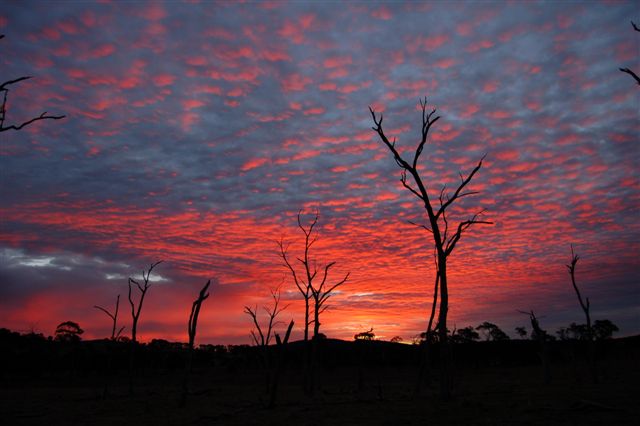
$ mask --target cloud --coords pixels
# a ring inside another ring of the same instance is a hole
[[[414,195],[402,188],[396,163],[372,130],[368,105],[384,115],[385,130],[404,155],[411,155],[421,134],[418,100],[426,96],[441,118],[431,130],[420,169],[434,198],[445,184],[450,191],[485,153],[486,161],[470,187],[481,194],[463,199],[450,220],[463,220],[483,208],[494,225],[466,233],[451,259],[451,317],[460,324],[492,320],[512,326],[522,319],[513,310],[533,308],[560,325],[579,320],[571,311],[573,300],[564,269],[571,242],[582,256],[580,279],[593,302],[594,318],[606,315],[628,334],[638,332],[637,304],[639,229],[634,213],[640,207],[637,138],[640,131],[633,82],[615,68],[638,62],[628,18],[634,11],[631,3],[575,5],[469,4],[456,8],[435,4],[352,4],[340,9],[321,3],[275,3],[256,8],[230,3],[214,9],[195,4],[115,3],[66,3],[53,10],[35,2],[7,4],[0,21],[4,33],[2,79],[34,75],[11,90],[6,122],[20,122],[45,111],[68,115],[62,122],[39,122],[16,133],[0,133],[0,158],[3,176],[0,233],[0,319],[2,325],[23,330],[38,322],[46,333],[66,318],[80,320],[90,337],[100,337],[108,331],[94,304],[107,304],[126,289],[126,278],[159,257],[166,260],[148,308],[144,336],[183,339],[184,315],[203,280],[214,277],[220,280],[202,315],[209,331],[201,338],[213,342],[248,342],[248,323],[241,312],[245,303],[267,303],[268,289],[286,278],[273,242],[283,237],[300,250],[300,236],[295,217],[299,209],[321,209],[321,229],[316,254],[320,262],[337,261],[336,276],[351,270],[353,279],[337,295],[323,325],[329,334],[345,338],[373,326],[380,334],[408,337],[422,330],[433,277],[430,236],[407,221],[424,222],[424,212]],[[289,314],[299,320],[302,308],[294,302]]]

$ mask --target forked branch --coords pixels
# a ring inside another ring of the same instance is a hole
[[[21,123],[22,124],[5,126],[7,97],[9,92],[9,86],[31,78],[31,76],[25,76],[4,82],[0,86],[0,92],[2,92],[2,104],[0,107],[0,132],[11,130],[19,130],[37,121],[49,119],[58,120],[66,117],[64,115],[50,115],[45,111],[38,116]],[[4,35],[0,35],[0,39],[4,39]]]

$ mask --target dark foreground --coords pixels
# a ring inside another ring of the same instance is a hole
[[[184,407],[179,405],[183,375],[182,351],[167,348],[150,351],[141,350],[133,395],[128,394],[128,369],[116,352],[112,362],[121,365],[108,376],[98,366],[103,360],[95,347],[66,352],[64,358],[56,354],[23,352],[19,359],[3,359],[0,395],[0,417],[5,425],[115,425],[119,424],[190,425],[411,425],[444,424],[494,425],[585,424],[632,425],[640,419],[640,365],[639,338],[628,338],[607,342],[599,351],[599,384],[593,384],[580,353],[581,345],[558,343],[553,349],[552,382],[545,385],[541,369],[536,360],[534,342],[486,342],[456,347],[456,391],[452,400],[443,403],[438,396],[437,359],[432,372],[432,379],[419,395],[414,395],[419,347],[373,342],[324,342],[319,388],[312,397],[303,392],[303,375],[298,362],[295,343],[289,351],[287,368],[281,379],[277,407],[266,409],[265,375],[255,348],[245,348],[239,353],[223,355],[199,352],[195,361],[190,394]],[[45,368],[34,364],[32,370],[25,367],[39,358],[57,363]],[[104,383],[109,378],[109,394],[103,399]],[[17,354],[4,351],[6,358]]]

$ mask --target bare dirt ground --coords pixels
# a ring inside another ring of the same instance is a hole
[[[601,368],[601,382],[595,385],[575,365],[561,364],[553,366],[553,381],[547,385],[543,383],[540,368],[535,366],[466,368],[458,369],[456,376],[456,393],[452,401],[442,402],[438,396],[436,379],[419,395],[413,395],[416,367],[372,367],[365,371],[363,389],[357,392],[357,373],[351,369],[339,368],[320,372],[321,386],[313,397],[302,393],[301,372],[289,371],[282,381],[277,408],[267,409],[264,391],[264,377],[260,371],[231,372],[221,369],[213,369],[202,375],[194,375],[192,390],[185,408],[179,406],[181,374],[154,374],[147,372],[136,379],[135,393],[130,397],[124,376],[114,377],[109,396],[102,400],[102,379],[86,377],[48,378],[23,382],[12,380],[0,388],[0,423],[8,425],[308,425],[434,425],[442,424],[479,425],[635,425],[640,417],[639,391],[640,367],[633,359],[617,361]]]

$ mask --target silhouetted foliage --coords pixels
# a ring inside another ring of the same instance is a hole
[[[468,326],[457,330],[455,334],[451,336],[452,340],[456,343],[466,343],[473,342],[479,340],[480,336],[478,332],[474,330],[473,326]]]
[[[58,325],[55,331],[55,340],[62,342],[77,342],[81,341],[81,335],[85,332],[80,327],[78,323],[71,321],[65,321]]]
[[[618,332],[619,328],[613,323],[607,319],[602,320],[596,320],[593,325],[593,332],[596,339],[601,340],[607,339],[611,338],[614,332]]]
[[[395,336],[390,339],[390,342],[395,343],[399,343],[403,342],[403,338],[400,336]]]
[[[479,193],[475,191],[464,191],[467,186],[482,166],[483,157],[467,177],[460,174],[461,180],[456,189],[452,194],[446,192],[446,186],[441,189],[438,197],[439,205],[434,207],[427,184],[423,180],[419,171],[418,162],[428,138],[429,132],[432,126],[440,117],[435,115],[435,108],[430,112],[426,111],[427,102],[426,98],[420,104],[422,113],[421,138],[413,155],[413,159],[408,161],[403,158],[397,148],[395,138],[392,143],[386,135],[382,127],[383,117],[381,113],[379,119],[373,109],[369,108],[374,124],[373,129],[392,154],[396,163],[401,169],[401,182],[403,186],[418,198],[426,211],[427,219],[427,225],[418,225],[430,233],[433,238],[435,255],[437,259],[437,264],[435,286],[437,294],[439,285],[440,305],[438,323],[441,354],[443,362],[441,369],[441,396],[446,399],[450,397],[452,390],[452,367],[449,361],[447,338],[447,319],[449,303],[448,294],[447,267],[447,260],[455,248],[463,233],[475,224],[492,224],[479,218],[484,210],[478,212],[450,229],[450,220],[447,216],[447,210],[455,201]],[[410,175],[417,188],[413,187],[407,180],[407,175]],[[419,376],[423,376],[421,368]]]
[[[586,324],[578,324],[573,322],[567,327],[562,327],[556,331],[556,333],[560,340],[573,340],[586,341],[590,340],[590,334]],[[612,337],[613,333],[619,331],[618,327],[608,319],[596,320],[593,325],[592,328],[593,337],[598,340],[604,340]]]
[[[500,341],[509,340],[509,336],[505,333],[495,324],[486,321],[476,327],[476,330],[479,330],[483,332],[484,339],[487,341]]]
[[[526,339],[528,332],[524,326],[518,326],[520,327],[515,327],[515,330],[518,335],[521,339]]]
[[[0,106],[0,132],[11,130],[19,130],[37,121],[49,119],[58,120],[66,117],[64,115],[49,115],[46,111],[37,116],[21,123],[22,124],[5,126],[6,113],[7,109],[7,99],[9,91],[9,86],[32,78],[31,76],[23,76],[15,79],[6,81],[0,84],[0,91],[2,94],[2,103]],[[0,39],[4,39],[5,35],[0,35]]]
[[[375,340],[375,335],[373,332],[373,328],[370,329],[370,330],[358,333],[354,335],[354,340],[366,340],[368,341]]]

